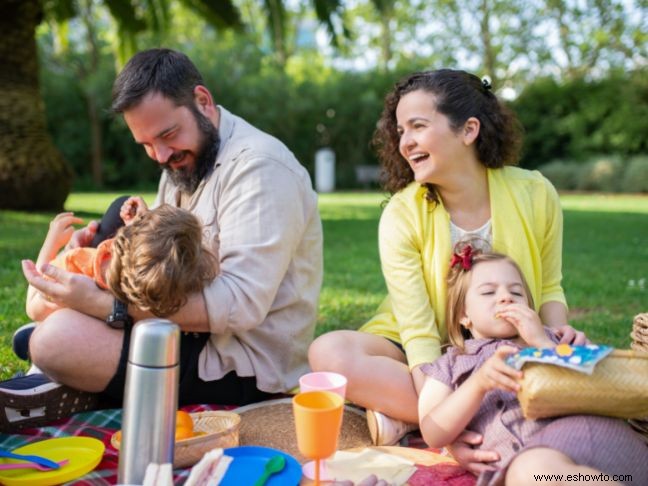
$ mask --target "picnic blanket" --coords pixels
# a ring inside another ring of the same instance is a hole
[[[106,447],[104,455],[98,466],[90,473],[66,484],[81,486],[95,486],[112,485],[117,483],[118,451],[111,446],[110,441],[112,434],[121,428],[122,408],[118,409],[110,409],[79,413],[68,418],[54,422],[51,425],[37,428],[26,429],[17,434],[0,434],[0,447],[10,450],[30,443],[46,439],[71,436],[82,436],[91,437],[101,440]],[[229,410],[237,407],[231,406],[205,405],[194,405],[181,408],[189,413],[216,410]],[[190,468],[174,470],[174,484],[179,485],[183,484],[189,475]]]
[[[55,422],[50,425],[37,428],[25,429],[17,434],[0,434],[0,448],[12,449],[45,439],[72,436],[81,436],[92,437],[102,441],[106,447],[104,455],[98,466],[91,473],[65,484],[80,486],[100,486],[117,484],[118,451],[109,443],[113,433],[121,428],[122,409],[106,409],[80,413]],[[433,483],[442,486],[471,486],[475,484],[475,477],[455,465],[440,464],[435,466],[420,467],[411,479],[411,484],[430,484],[429,479],[434,478]],[[206,405],[191,405],[180,408],[188,413],[217,410],[233,410],[236,406]],[[400,442],[402,446],[424,449],[426,445],[418,433],[412,433],[405,436]],[[189,476],[190,468],[174,470],[174,485],[182,485]]]

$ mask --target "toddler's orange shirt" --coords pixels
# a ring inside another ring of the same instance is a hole
[[[94,279],[98,286],[104,289],[109,289],[102,268],[104,264],[108,264],[112,255],[112,245],[113,239],[107,239],[100,243],[97,248],[85,247],[76,248],[65,251],[59,254],[50,264],[71,272],[88,276]]]

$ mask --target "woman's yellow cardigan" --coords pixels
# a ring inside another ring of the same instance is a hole
[[[379,246],[382,269],[389,294],[379,308],[377,314],[360,329],[403,344],[410,369],[420,364],[434,360],[441,355],[441,345],[447,338],[445,323],[446,305],[446,280],[451,254],[450,224],[449,216],[442,203],[434,204],[425,199],[426,188],[414,181],[390,199],[381,217],[379,228]],[[561,283],[562,275],[562,213],[557,193],[551,183],[538,172],[512,167],[487,170],[492,224],[493,251],[508,255],[518,263],[530,287],[537,310],[546,302],[555,301],[566,303]]]

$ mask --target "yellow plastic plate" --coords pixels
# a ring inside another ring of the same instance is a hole
[[[27,485],[40,486],[47,486],[60,484],[81,477],[94,469],[101,461],[105,448],[104,444],[98,439],[87,437],[65,437],[44,440],[26,445],[13,450],[14,453],[39,455],[55,461],[69,460],[69,463],[56,470],[46,471],[40,471],[33,469],[21,469],[0,471],[0,483],[9,486],[23,486]],[[10,459],[0,459],[0,463],[9,463],[22,462]]]

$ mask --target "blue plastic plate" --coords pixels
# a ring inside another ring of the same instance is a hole
[[[241,446],[239,447],[224,449],[224,454],[234,458],[229,467],[225,476],[221,481],[220,486],[232,486],[253,485],[260,478],[264,471],[266,463],[275,455],[280,455],[284,456],[286,460],[286,464],[283,470],[279,473],[272,475],[269,480],[265,483],[268,486],[295,486],[299,484],[302,476],[302,471],[300,465],[295,458],[281,451],[276,449],[258,446]]]

